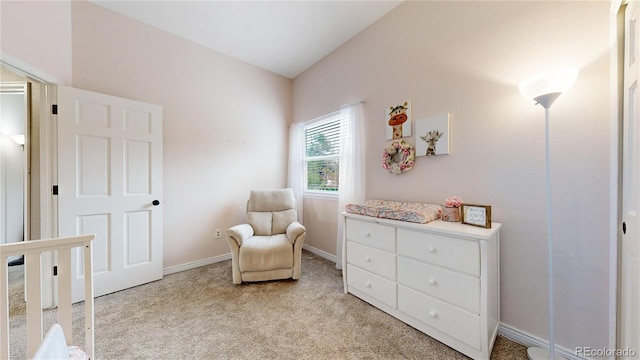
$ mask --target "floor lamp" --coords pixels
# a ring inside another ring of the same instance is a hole
[[[534,100],[536,105],[541,105],[545,110],[545,152],[546,186],[547,237],[548,257],[548,291],[549,295],[548,299],[549,313],[549,350],[537,347],[532,347],[528,348],[527,353],[530,360],[547,359],[555,359],[554,309],[553,259],[552,209],[549,162],[549,128],[550,108],[554,101],[575,82],[579,70],[571,68],[563,68],[526,80],[519,85],[520,92],[524,95]]]

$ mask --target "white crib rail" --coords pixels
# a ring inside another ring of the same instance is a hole
[[[77,247],[84,247],[84,275],[85,283],[85,350],[90,359],[94,359],[94,311],[92,251],[92,241],[96,235],[83,235],[70,237],[29,241],[0,245],[0,298],[4,303],[0,308],[0,359],[8,359],[10,354],[9,350],[8,257],[24,255],[26,282],[27,304],[27,354],[30,359],[34,355],[43,339],[43,319],[41,287],[41,253],[49,251],[57,251],[58,261],[58,322],[62,326],[68,346],[72,344],[72,308],[71,285],[71,249]]]

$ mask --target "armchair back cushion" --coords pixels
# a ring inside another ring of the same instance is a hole
[[[297,220],[296,201],[291,189],[277,189],[279,190],[259,191],[251,191],[247,206],[247,213],[246,222],[253,227],[255,235],[260,236],[267,236],[285,233],[288,225],[292,222]]]

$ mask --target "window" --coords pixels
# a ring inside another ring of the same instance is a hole
[[[339,184],[340,141],[341,121],[343,118],[339,111],[312,122],[304,127],[304,161],[305,191],[311,192],[332,193],[338,194]]]

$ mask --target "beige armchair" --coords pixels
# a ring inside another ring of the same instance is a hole
[[[227,231],[227,239],[232,255],[232,267],[233,283],[252,282],[293,278],[299,280],[301,272],[301,252],[306,233],[305,227],[298,222],[295,198],[291,189],[277,189],[275,190],[257,190],[251,191],[247,206],[246,223],[234,226]]]

